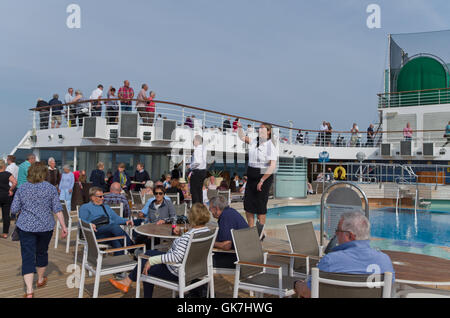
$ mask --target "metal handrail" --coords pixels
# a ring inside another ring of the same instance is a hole
[[[323,246],[324,226],[324,209],[325,199],[326,195],[330,192],[330,190],[338,186],[343,185],[347,185],[355,188],[359,191],[363,198],[365,203],[365,215],[369,220],[369,214],[370,212],[368,199],[364,191],[356,184],[352,182],[344,181],[340,181],[342,182],[337,182],[329,186],[328,188],[324,189],[323,193],[321,197],[321,201],[320,222],[320,246]]]

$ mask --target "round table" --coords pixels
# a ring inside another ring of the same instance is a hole
[[[450,286],[450,260],[426,255],[395,251],[383,250],[382,252],[388,255],[391,259],[395,272],[395,280],[401,289],[402,284],[426,285],[431,286]]]
[[[138,226],[134,230],[135,232],[141,235],[147,236],[151,238],[151,249],[154,249],[154,237],[170,239],[175,239],[181,236],[182,235],[174,235],[172,232],[172,225],[170,224],[162,224],[158,225],[155,223],[149,223]],[[183,226],[180,227],[184,227],[184,224]]]

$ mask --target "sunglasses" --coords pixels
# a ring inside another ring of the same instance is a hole
[[[164,195],[164,193],[162,192],[155,192],[155,195]]]
[[[104,198],[104,195],[95,195],[95,197],[100,198]]]

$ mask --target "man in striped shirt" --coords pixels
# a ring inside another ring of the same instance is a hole
[[[206,206],[200,203],[195,203],[191,209],[188,216],[191,229],[180,237],[175,240],[167,253],[155,250],[150,250],[144,253],[150,257],[143,266],[143,274],[175,282],[178,282],[178,267],[169,264],[181,264],[185,256],[187,248],[189,244],[190,235],[199,233],[210,232],[210,230],[206,225],[210,219],[210,214]],[[115,287],[125,293],[127,293],[132,282],[135,282],[137,278],[137,265],[134,270],[125,279],[118,281],[110,279],[110,283]],[[154,285],[149,283],[144,282],[144,298],[151,298],[152,296]],[[176,234],[180,234],[180,230],[177,226],[174,231]]]

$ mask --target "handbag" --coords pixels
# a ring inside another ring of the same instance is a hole
[[[105,215],[98,218],[90,222],[96,226],[96,228],[102,227],[101,226],[109,224],[109,222],[110,220],[105,208],[104,205],[101,205],[102,208],[105,214]]]
[[[21,213],[17,214],[16,218],[16,222],[14,230],[12,234],[11,235],[11,240],[14,241],[18,241],[20,240],[19,231],[19,227],[18,229],[17,224],[18,218],[20,214]]]

